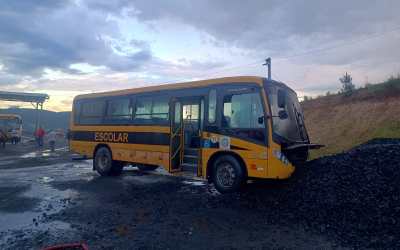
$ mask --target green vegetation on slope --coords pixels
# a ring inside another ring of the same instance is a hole
[[[400,138],[400,77],[391,77],[385,82],[378,84],[368,85],[364,88],[356,90],[352,95],[348,96],[342,94],[332,95],[302,102],[302,106],[304,110],[307,126],[310,136],[312,142],[320,143],[326,145],[326,147],[312,152],[311,157],[316,158],[320,156],[332,154],[347,150],[357,145],[374,138]]]

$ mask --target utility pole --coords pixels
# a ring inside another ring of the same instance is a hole
[[[263,65],[263,66],[267,66],[268,68],[268,80],[271,80],[271,59],[270,57],[266,59],[264,64]]]

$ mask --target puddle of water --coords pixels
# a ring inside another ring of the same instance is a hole
[[[55,151],[67,151],[68,149],[68,147],[64,147],[60,148],[56,148]]]
[[[31,185],[29,190],[19,195],[23,197],[39,199],[38,203],[32,210],[23,212],[0,212],[0,232],[5,232],[15,230],[34,228],[39,228],[43,220],[44,216],[48,216],[59,212],[70,204],[79,193],[72,189],[60,190],[56,189],[48,185],[59,178],[68,180],[81,179],[83,174],[90,179],[95,177],[86,174],[92,173],[91,168],[91,160],[79,162],[78,164],[65,163],[61,163],[24,169],[12,169],[4,170],[0,176],[0,183],[6,185],[20,185],[28,183]],[[27,157],[35,156],[37,152],[33,152],[23,155]],[[67,228],[67,225],[62,225],[55,222],[59,228]],[[56,224],[48,224],[50,228]],[[12,182],[9,177],[13,178]]]
[[[44,176],[40,178],[39,181],[39,182],[44,183],[49,183],[55,180],[53,179],[55,178]]]
[[[161,166],[157,168],[154,172],[165,175],[170,175],[170,174],[167,170],[166,171],[164,167]]]
[[[65,151],[69,148],[67,147],[62,147],[60,148],[55,148],[54,152],[55,151]],[[43,150],[43,152],[51,152],[51,150],[49,149],[45,149],[47,150]]]
[[[30,211],[13,213],[11,212],[0,212],[0,232],[32,228],[32,225],[39,228],[41,224],[41,220],[50,215],[55,214],[59,212],[67,206],[79,193],[75,191],[70,189],[63,190],[63,191],[55,189],[47,185],[40,184],[42,185],[32,185],[30,189],[26,192],[21,195],[25,197],[36,198],[42,199],[39,203],[34,209]]]
[[[72,164],[72,167],[77,168],[85,168],[89,166],[92,167],[92,165],[93,161],[91,160],[82,160],[84,161],[75,162],[71,164],[65,164],[71,166]]]
[[[43,151],[37,151],[24,154],[18,157],[21,158],[25,159],[27,158],[44,157],[50,157],[48,156],[57,157],[60,155],[54,152],[49,151],[51,150],[45,150]]]
[[[162,176],[152,175],[144,175],[136,176],[126,175],[128,176],[123,176],[123,182],[127,184],[129,182],[135,182],[135,184],[152,184],[157,183],[168,182],[168,179],[164,178],[160,177]]]
[[[197,186],[203,186],[207,184],[203,181],[193,181],[185,180],[181,182],[184,183],[182,184]]]
[[[37,157],[39,152],[32,152],[24,154],[18,157],[22,158],[32,158]]]
[[[2,160],[0,163],[0,165],[6,165],[14,163],[14,160],[5,160],[7,161]]]
[[[16,159],[15,158],[15,156],[4,156],[0,157],[0,159],[1,161],[6,160]]]

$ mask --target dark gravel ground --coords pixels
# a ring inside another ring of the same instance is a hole
[[[308,162],[302,171],[298,171],[295,177],[289,181],[284,191],[272,189],[270,197],[277,197],[282,201],[289,201],[279,210],[280,216],[288,216],[287,223],[300,222],[306,228],[311,228],[339,241],[343,245],[357,248],[388,249],[400,249],[400,140],[392,139],[375,139],[344,153],[322,158]]]
[[[90,166],[82,174],[87,178],[59,179],[50,183],[51,187],[61,192],[72,189],[79,193],[76,197],[65,202],[64,210],[50,215],[44,214],[35,219],[35,224],[47,224],[59,221],[65,222],[71,225],[62,229],[35,230],[35,226],[28,229],[14,231],[4,246],[14,249],[32,249],[58,243],[82,241],[87,242],[91,249],[343,249],[400,249],[400,163],[400,140],[381,140],[371,141],[344,153],[311,161],[297,171],[293,177],[284,181],[259,181],[249,184],[241,193],[225,195],[216,194],[212,186],[189,183],[182,178],[143,173],[136,170],[125,171],[121,177],[111,179],[98,177],[95,173],[90,172]]]

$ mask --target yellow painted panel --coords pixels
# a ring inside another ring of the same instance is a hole
[[[137,126],[133,125],[119,126],[80,126],[72,125],[71,127],[71,131],[97,131],[101,132],[105,131],[120,132],[146,132],[161,133],[165,133],[169,134],[170,132],[170,127],[168,126]]]
[[[147,164],[161,165],[168,170],[169,164],[169,146],[154,145],[136,144],[110,143],[106,143],[111,149],[114,161],[115,160]],[[95,142],[75,141],[71,141],[70,144],[71,151],[76,152],[80,154],[85,155],[89,158],[93,158],[94,150],[99,143]]]
[[[285,179],[290,177],[295,170],[295,168],[291,163],[285,164],[276,157],[273,152],[274,150],[279,151],[281,150],[281,146],[273,142],[271,142],[271,148],[269,149],[271,157],[268,160],[268,169],[267,176],[268,178],[279,179]]]
[[[231,147],[234,146],[247,149],[248,150],[243,150],[231,149],[227,152],[233,152],[237,154],[242,158],[246,165],[248,176],[250,177],[267,178],[268,156],[268,147],[263,146],[239,139],[230,137],[230,143]],[[203,161],[202,167],[203,177],[207,177],[205,175],[207,167],[207,163],[214,153],[221,151],[227,151],[219,148],[203,148],[202,153]],[[215,133],[203,132],[203,138],[208,139],[213,139],[218,141],[221,135]]]

